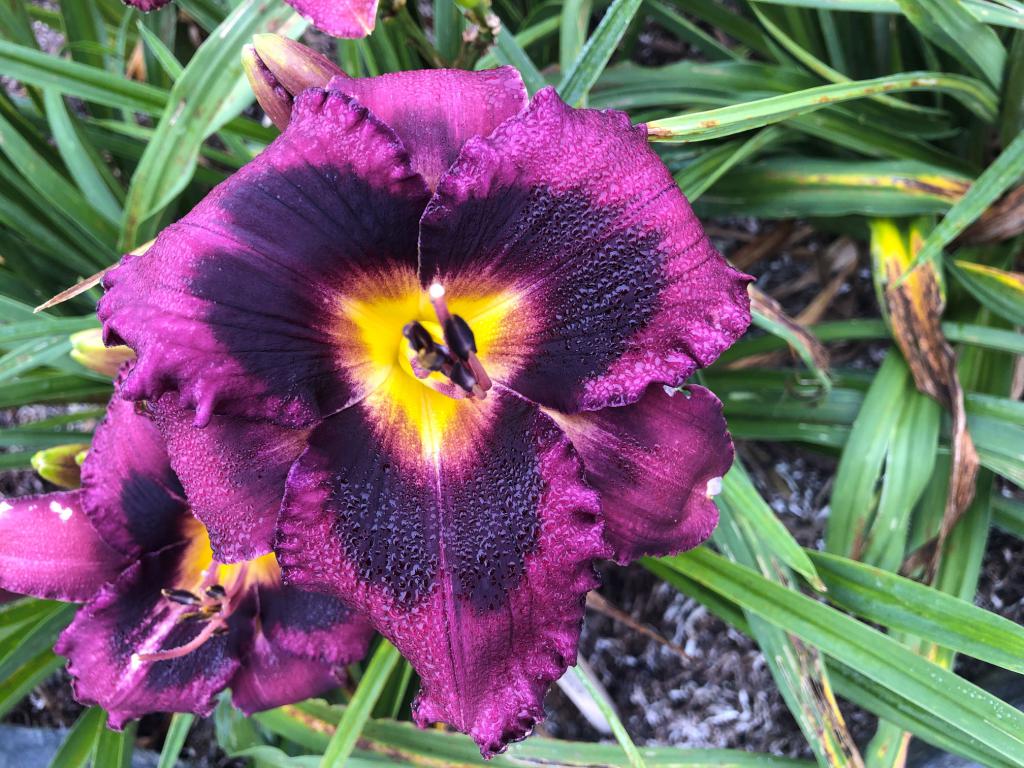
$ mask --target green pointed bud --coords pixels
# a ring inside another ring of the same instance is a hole
[[[51,483],[64,488],[75,488],[80,485],[81,467],[79,456],[84,456],[88,449],[88,444],[75,443],[57,446],[36,452],[31,459],[32,466],[39,476]]]
[[[273,123],[282,130],[287,126],[294,97],[306,89],[315,87],[324,88],[332,78],[337,76],[346,77],[344,71],[322,54],[289,38],[270,33],[253,35],[253,43],[243,50],[242,59],[244,68],[257,100]]]
[[[71,358],[86,368],[113,378],[117,373],[123,363],[135,359],[134,351],[125,346],[107,347],[103,344],[101,330],[96,328],[78,332],[70,336],[72,347],[70,354]]]

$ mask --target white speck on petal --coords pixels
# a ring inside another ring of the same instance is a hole
[[[723,484],[723,479],[720,477],[713,477],[707,481],[706,490],[706,495],[709,499],[714,497],[721,493]]]
[[[65,507],[56,501],[52,501],[49,506],[50,510],[59,516],[62,522],[67,522],[71,517],[74,511],[69,507]]]
[[[136,671],[142,666],[142,661],[138,653],[133,653],[130,658],[130,671]]]
[[[4,516],[8,512],[13,509],[12,505],[5,501],[0,502],[0,517]]]
[[[444,286],[441,284],[436,282],[431,284],[428,290],[428,293],[431,300],[438,300],[444,297],[446,292]]]

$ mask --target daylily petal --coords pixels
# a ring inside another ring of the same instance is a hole
[[[105,583],[115,578],[124,564],[125,556],[105,544],[82,510],[82,491],[70,491],[0,501],[0,588],[14,592],[38,597],[78,602],[88,599]]]
[[[336,597],[287,586],[260,588],[260,611],[263,634],[278,648],[297,657],[325,662],[334,665],[345,665],[363,657],[374,631],[366,617],[351,609]]]
[[[67,657],[77,701],[100,705],[110,713],[110,727],[119,728],[128,720],[150,712],[177,711],[208,715],[214,707],[216,694],[226,687],[238,668],[240,647],[245,643],[251,616],[240,610],[230,617],[231,629],[225,634],[211,637],[197,649],[178,658],[139,663],[133,654],[176,648],[193,639],[203,628],[203,623],[180,620],[186,609],[163,598],[161,588],[173,585],[189,550],[189,544],[176,544],[140,558],[115,581],[103,587],[95,599],[82,608],[55,646],[56,652]]]
[[[443,69],[404,71],[368,78],[334,77],[327,88],[354,96],[397,133],[412,157],[413,168],[434,188],[442,175],[455,160],[466,141],[475,136],[488,136],[499,124],[526,108],[528,97],[521,76],[514,67],[506,67],[476,72]]]
[[[335,597],[284,586],[262,586],[259,591],[261,630],[256,636],[242,666],[231,683],[234,703],[247,714],[318,695],[336,686],[344,679],[344,666],[364,657],[374,631],[366,618],[347,607]]]
[[[416,264],[417,221],[429,194],[422,179],[411,170],[408,156],[394,133],[347,96],[311,89],[298,96],[289,127],[268,149],[212,192],[182,220],[165,230],[145,255],[127,258],[104,279],[108,290],[98,306],[108,342],[128,343],[140,357],[123,389],[131,399],[156,399],[166,391],[179,390],[183,406],[196,409],[199,424],[216,413],[266,419],[293,426],[308,425],[358,399],[379,382],[367,382],[359,361],[346,356],[347,336],[339,330],[339,306],[349,285],[366,274],[386,275],[390,269]]]
[[[131,556],[153,551],[181,539],[181,522],[188,517],[182,488],[170,465],[164,442],[151,416],[141,406],[121,398],[119,380],[103,421],[97,429],[90,449],[82,466],[82,495],[85,512],[106,543]]]
[[[318,29],[334,37],[347,38],[362,38],[371,34],[375,26],[378,0],[287,0],[289,4]]]
[[[176,395],[170,394],[160,399],[153,409],[156,422],[165,438],[173,466],[184,488],[192,512],[208,529],[214,554],[222,563],[248,560],[271,551],[278,512],[289,468],[304,448],[308,430],[287,428],[268,422],[256,422],[225,416],[213,416],[204,428],[194,427],[195,412],[178,407]]]
[[[549,684],[574,663],[585,593],[598,584],[591,563],[609,553],[602,539],[597,496],[583,483],[581,463],[562,432],[534,406],[497,387],[485,401],[451,400],[411,379],[411,386],[454,404],[446,412],[439,401],[407,413],[396,399],[369,399],[326,420],[312,435],[310,448],[292,470],[284,503],[277,550],[287,583],[331,590],[368,616],[413,665],[423,680],[414,715],[420,724],[442,720],[473,736],[486,756],[502,749],[508,741],[524,737],[543,716],[542,697]]]
[[[750,319],[745,277],[728,266],[715,250],[665,166],[647,144],[644,127],[631,127],[624,112],[569,109],[550,88],[536,94],[527,110],[503,123],[490,137],[471,139],[440,184],[421,222],[421,280],[456,285],[505,284],[520,310],[508,326],[502,350],[484,366],[509,370],[501,382],[541,405],[569,412],[633,403],[653,381],[678,386],[699,366],[708,365],[746,329]]]
[[[548,412],[570,438],[584,462],[588,482],[599,492],[605,519],[605,536],[614,549],[614,559],[622,565],[645,555],[660,556],[696,547],[710,535],[718,521],[718,511],[712,498],[732,463],[733,449],[719,401],[709,390],[691,385],[686,392],[667,393],[662,386],[652,385],[636,404],[570,415]]]
[[[291,655],[277,647],[261,634],[257,634],[243,664],[231,681],[232,699],[235,706],[247,715],[320,695],[339,685],[344,679],[344,668],[332,664]]]

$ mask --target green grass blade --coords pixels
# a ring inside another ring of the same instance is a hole
[[[996,113],[996,98],[991,89],[976,79],[936,72],[912,72],[847,83],[825,85],[739,104],[654,121],[648,124],[652,140],[674,142],[703,141],[726,136],[806,114],[830,105],[885,94],[928,91],[947,94],[959,100],[962,104],[984,120],[993,121]]]
[[[354,749],[370,716],[372,711],[400,657],[398,651],[387,640],[381,639],[380,644],[372,656],[355,692],[338,725],[324,753],[320,764],[320,768],[341,768]]]
[[[50,763],[50,768],[84,768],[92,754],[101,729],[105,728],[106,714],[100,707],[89,707],[77,720]]]
[[[1024,628],[998,615],[977,607],[967,601],[884,570],[824,552],[809,551],[808,553],[828,587],[827,598],[836,605],[871,622],[933,641],[948,648],[1019,673],[1024,673]]]
[[[1024,714],[963,679],[927,661],[880,632],[814,600],[765,579],[750,569],[734,564],[704,548],[660,561],[805,641],[902,697],[920,705],[937,719],[972,734],[989,748],[1018,765],[1024,764]]]
[[[630,737],[625,727],[619,718],[615,710],[580,667],[574,666],[569,669],[578,681],[587,691],[609,724],[616,739],[627,757],[631,768],[646,768],[646,763]]]
[[[569,70],[565,72],[558,89],[562,99],[571,105],[577,106],[584,102],[591,88],[599,78],[640,7],[641,0],[613,0],[593,33]]]
[[[112,223],[119,223],[122,213],[120,203],[111,191],[110,182],[116,183],[103,166],[103,160],[76,127],[75,120],[68,111],[62,97],[56,90],[44,89],[43,96],[47,119],[55,143],[69,173],[80,191],[96,210]]]
[[[292,13],[287,6],[261,4],[256,0],[244,0],[225,20],[215,33],[200,47],[172,88],[166,109],[133,175],[125,203],[120,244],[123,250],[130,250],[155,235],[157,215],[185,188],[192,176],[203,141],[216,126],[220,106],[244,77],[238,50],[254,33],[271,25],[284,22]]]
[[[114,731],[105,727],[101,727],[96,743],[93,759],[93,768],[131,768],[135,737],[137,728],[137,721],[131,721],[120,731]]]
[[[916,265],[929,261],[935,261],[940,257],[942,250],[966,229],[972,223],[1010,187],[1018,182],[1024,172],[1024,133],[1020,133],[982,173],[963,196],[946,214],[926,239],[914,261],[908,269],[908,274]]]
[[[170,725],[166,734],[163,747],[161,751],[157,768],[175,768],[180,754],[195,719],[194,715],[186,713],[177,713],[172,716]]]
[[[1016,325],[1024,325],[1024,275],[1010,272],[964,260],[955,260],[947,264],[955,278],[984,306]]]
[[[897,0],[903,14],[926,38],[958,60],[970,71],[985,78],[997,90],[1001,85],[1006,57],[1006,51],[995,32],[985,24],[974,17],[961,0]]]

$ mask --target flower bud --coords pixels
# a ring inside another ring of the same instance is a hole
[[[71,358],[86,368],[113,378],[117,373],[123,363],[135,359],[135,354],[131,349],[125,346],[105,347],[102,341],[102,334],[99,327],[78,332],[70,336],[72,347],[70,354]]]
[[[65,488],[77,488],[80,484],[80,467],[89,446],[85,444],[76,443],[56,446],[36,452],[31,459],[32,466],[39,476],[53,484]]]
[[[276,34],[267,33],[254,35],[252,45],[244,47],[242,56],[243,66],[257,100],[273,123],[282,130],[287,126],[295,96],[308,88],[325,87],[334,76],[347,77],[340,68],[324,55],[288,38]]]

